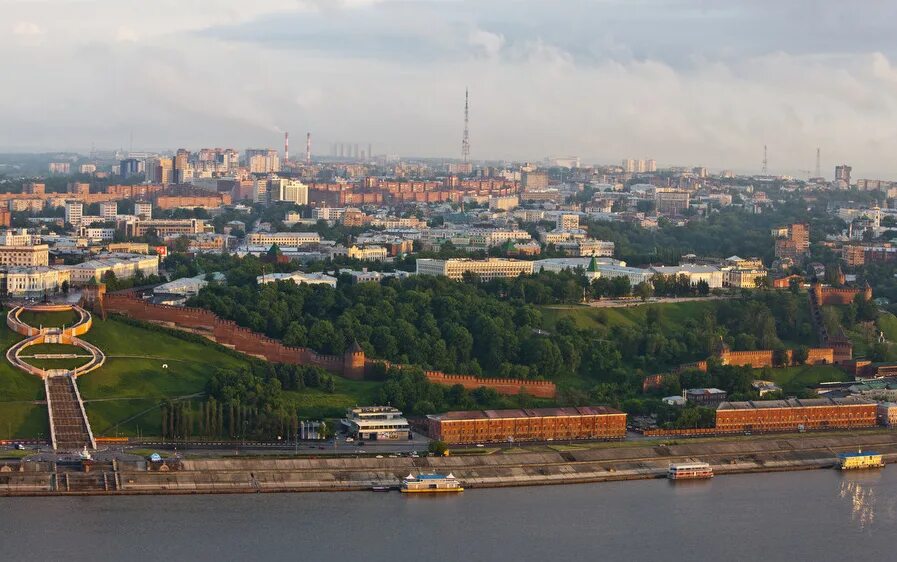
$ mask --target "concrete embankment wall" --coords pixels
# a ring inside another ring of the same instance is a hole
[[[664,476],[670,462],[697,460],[711,463],[718,474],[812,469],[833,467],[837,453],[859,449],[881,452],[887,462],[897,462],[897,435],[888,433],[845,436],[739,440],[719,442],[673,444],[668,446],[649,444],[643,447],[613,447],[556,452],[418,458],[389,458],[275,459],[241,458],[185,460],[178,471],[148,471],[122,463],[117,476],[118,490],[108,494],[175,494],[363,490],[375,485],[397,486],[409,472],[451,472],[469,488],[556,484],[656,478]],[[51,473],[18,473],[0,474],[0,495],[23,495],[43,491],[50,494]]]

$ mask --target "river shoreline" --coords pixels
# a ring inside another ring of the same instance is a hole
[[[880,452],[887,463],[897,462],[897,434],[890,433],[776,438],[587,449],[539,453],[522,453],[420,458],[386,458],[268,459],[260,458],[186,459],[175,465],[154,465],[144,462],[117,462],[85,472],[63,470],[50,463],[0,463],[0,496],[169,495],[364,491],[376,486],[398,487],[408,473],[431,472],[452,473],[469,489],[574,484],[664,478],[669,462],[698,461],[710,462],[716,475],[774,472],[831,468],[835,466],[837,453],[865,449]]]

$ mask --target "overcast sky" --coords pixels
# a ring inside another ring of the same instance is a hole
[[[855,177],[897,177],[897,42],[892,27],[897,18],[897,2],[851,0],[395,0],[0,0],[0,151],[24,151],[128,147],[133,133],[133,149],[282,146],[282,132],[291,131],[294,154],[303,151],[305,131],[312,131],[316,153],[328,155],[333,141],[373,143],[375,153],[457,157],[460,153],[465,86],[471,93],[471,154],[474,159],[536,160],[555,155],[578,155],[587,163],[651,157],[661,165],[694,165],[759,172],[764,144],[769,146],[769,171],[795,173],[814,169],[816,146],[821,147],[823,171],[829,178],[836,162],[852,163]]]

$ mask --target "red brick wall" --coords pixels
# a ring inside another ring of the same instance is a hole
[[[508,395],[517,395],[523,390],[531,396],[542,398],[554,398],[556,394],[556,385],[549,381],[532,381],[512,379],[480,378],[468,375],[450,375],[436,371],[426,371],[427,378],[433,383],[450,386],[460,384],[468,389],[475,389],[481,387],[493,388],[501,394]]]
[[[876,403],[856,405],[838,405],[815,407],[799,407],[732,410],[716,410],[716,429],[723,431],[788,431],[798,430],[801,425],[806,429],[869,427],[876,425]]]

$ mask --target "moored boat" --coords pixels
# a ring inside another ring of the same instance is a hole
[[[838,454],[838,467],[842,470],[849,470],[882,468],[886,465],[884,464],[882,454],[875,452],[858,450],[856,453],[842,453]]]
[[[668,469],[667,477],[672,480],[708,479],[713,477],[713,470],[709,463],[695,462],[693,463],[675,463],[670,465]]]
[[[434,474],[420,474],[416,476],[410,474],[404,478],[400,490],[403,493],[433,493],[456,492],[462,492],[464,489],[460,481],[455,478],[453,474],[444,475],[432,473]]]

